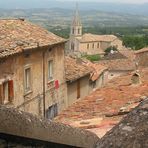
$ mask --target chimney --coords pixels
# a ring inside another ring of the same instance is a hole
[[[25,18],[19,18],[20,21],[25,21]]]
[[[141,84],[141,80],[140,75],[139,73],[135,72],[132,76],[131,80],[133,85],[136,85]]]

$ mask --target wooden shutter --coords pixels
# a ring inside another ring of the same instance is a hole
[[[8,89],[9,95],[9,101],[12,102],[14,98],[14,93],[13,80],[9,80],[8,85],[8,87],[9,91]]]
[[[3,84],[0,84],[0,104],[3,104]]]

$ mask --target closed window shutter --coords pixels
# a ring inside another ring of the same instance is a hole
[[[0,104],[3,104],[3,86],[4,85],[0,84]]]
[[[12,102],[14,98],[14,93],[13,80],[11,80],[8,82],[9,90],[9,101]]]

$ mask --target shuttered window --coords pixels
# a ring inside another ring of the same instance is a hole
[[[3,93],[4,101],[3,99],[4,103],[4,104],[9,102],[9,84],[8,86],[9,83],[8,82],[4,82],[3,85]]]
[[[3,104],[3,84],[0,84],[0,104]]]
[[[14,91],[13,84],[13,80],[9,80],[9,81],[4,82],[1,84],[0,85],[0,104],[5,104],[13,101],[14,97]]]
[[[8,82],[9,94],[9,102],[12,102],[14,98],[14,91],[13,80],[11,80]]]

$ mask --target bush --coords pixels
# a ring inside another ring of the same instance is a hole
[[[112,51],[118,51],[118,50],[115,46],[111,46],[106,49],[105,50],[106,55],[107,54],[111,52]]]
[[[83,57],[91,61],[91,62],[95,61],[99,61],[101,58],[99,57],[101,56],[97,54],[95,55],[84,55]]]

